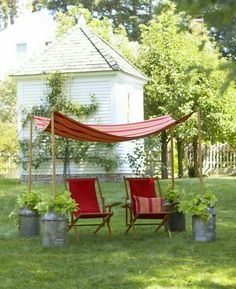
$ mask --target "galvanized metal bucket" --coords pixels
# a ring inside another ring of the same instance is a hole
[[[68,240],[67,234],[68,224],[68,220],[66,216],[64,215],[60,215],[53,212],[47,212],[42,218],[42,243],[44,247],[52,247],[63,246],[67,246]]]
[[[186,231],[186,221],[185,214],[184,214],[180,212],[173,212],[170,217],[169,221],[169,225],[170,231],[177,232],[182,232]]]
[[[209,221],[205,222],[203,222],[199,216],[193,215],[192,218],[192,237],[194,241],[206,242],[211,241],[215,241],[216,239],[216,217],[214,208],[209,208],[208,210],[210,213],[210,217]]]
[[[18,215],[19,217],[19,235],[20,237],[29,238],[33,237],[41,235],[40,234],[40,217],[39,213],[35,210],[31,210],[27,208],[22,208],[19,213]]]

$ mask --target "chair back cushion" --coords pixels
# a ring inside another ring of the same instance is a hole
[[[96,184],[95,186],[96,179],[92,178],[82,178],[80,179],[69,179],[67,180],[69,184],[69,189],[71,193],[71,197],[75,200],[79,207],[79,210],[75,213],[99,213],[100,209],[97,197],[96,190]]]
[[[134,215],[140,214],[151,213],[159,213],[163,211],[163,198],[161,197],[149,198],[141,197],[133,195],[132,198],[133,202],[133,206],[134,210],[133,209]]]

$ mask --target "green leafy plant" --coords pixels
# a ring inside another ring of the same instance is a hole
[[[165,200],[166,206],[170,207],[171,209],[172,210],[180,212],[182,212],[182,207],[181,209],[180,204],[185,198],[186,194],[184,190],[182,190],[178,187],[172,188],[172,186],[170,185],[165,189],[163,191],[163,195]]]
[[[75,201],[70,197],[70,193],[69,191],[65,191],[62,193],[54,195],[56,196],[46,194],[42,196],[42,201],[38,203],[36,207],[38,211],[42,214],[46,213],[47,212],[52,211],[58,214],[69,214],[67,213],[77,211],[78,207]]]
[[[39,193],[34,191],[30,192],[26,192],[22,194],[22,195],[17,198],[17,204],[19,208],[27,208],[31,210],[35,210],[36,208],[36,207],[41,200],[41,197]]]
[[[214,208],[215,204],[216,204],[217,200],[216,196],[211,192],[207,192],[203,194],[197,193],[193,192],[195,193],[188,194],[184,199],[182,199],[179,205],[180,210],[187,213],[191,213],[193,215],[199,216],[202,220],[203,222],[207,222],[210,218],[211,213],[211,209]]]

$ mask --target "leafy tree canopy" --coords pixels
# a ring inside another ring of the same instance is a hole
[[[192,110],[201,109],[203,116],[203,136],[206,141],[225,141],[227,137],[226,133],[232,118],[232,112],[229,108],[235,97],[235,90],[232,83],[223,89],[226,80],[229,73],[229,64],[234,65],[221,57],[217,48],[208,36],[208,32],[203,25],[191,21],[183,14],[176,14],[176,9],[174,5],[170,3],[168,9],[163,10],[158,18],[150,22],[148,26],[142,26],[142,41],[138,63],[139,67],[149,76],[150,80],[145,89],[145,113],[147,117],[150,116],[171,113],[174,117],[178,117]],[[197,134],[194,118],[185,123],[182,129],[178,129],[177,135],[189,141]]]
[[[16,15],[17,17],[18,1],[16,0],[1,0],[0,3],[0,30],[6,28],[9,24],[13,24],[15,20]]]
[[[16,106],[16,85],[15,81],[11,79],[8,79],[0,84],[0,154],[7,156],[12,155],[16,155],[17,151],[18,142],[17,141],[17,129]]]
[[[156,1],[148,0],[113,0],[109,1],[99,0],[78,0],[61,1],[55,0],[34,0],[33,2],[34,10],[39,10],[43,7],[55,12],[61,11],[62,12],[68,12],[70,6],[84,7],[84,8],[88,9],[92,16],[100,20],[101,20],[105,17],[109,18],[112,22],[113,28],[118,28],[121,24],[125,27],[128,33],[130,39],[134,40],[138,39],[140,34],[139,25],[142,24],[147,23],[152,17],[155,4]]]
[[[209,26],[210,27],[215,26],[213,27],[218,27],[218,28],[227,23],[231,23],[232,19],[236,14],[236,4],[235,0],[174,0],[172,1],[176,3],[178,11],[184,11],[194,17],[204,17],[204,18]]]

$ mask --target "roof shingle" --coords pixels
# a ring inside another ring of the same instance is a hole
[[[86,27],[77,26],[72,29],[62,38],[58,39],[53,42],[39,55],[30,60],[23,68],[13,73],[14,76],[35,75],[45,73],[50,73],[53,71],[59,71],[63,73],[90,72],[122,71],[129,74],[142,79],[147,80],[146,76],[110,46],[102,39]]]

